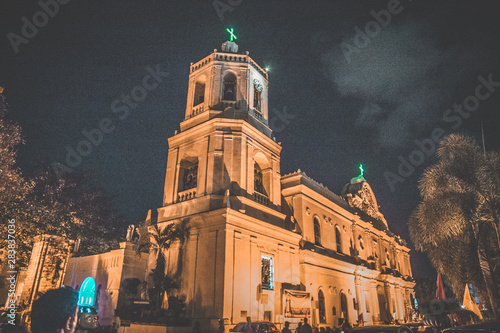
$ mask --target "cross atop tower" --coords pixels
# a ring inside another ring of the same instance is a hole
[[[237,37],[234,33],[234,28],[229,29],[229,28],[226,29],[227,31],[230,35],[230,41],[233,42],[233,38],[235,41],[237,38]]]

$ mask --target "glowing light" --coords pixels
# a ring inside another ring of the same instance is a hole
[[[359,168],[360,172],[360,175],[354,178],[355,179],[359,179],[363,178],[364,172],[365,171],[361,163],[358,168]]]
[[[233,39],[236,40],[237,38],[237,37],[234,33],[234,28],[229,29],[229,28],[226,29],[227,31],[230,35],[230,40],[232,43]]]
[[[93,306],[94,304],[95,290],[96,288],[94,279],[91,277],[87,277],[84,281],[79,292],[79,298],[78,305],[81,306]]]
[[[268,67],[266,67],[264,68],[266,72],[267,72],[271,69]]]

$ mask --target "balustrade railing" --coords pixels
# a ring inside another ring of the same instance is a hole
[[[180,202],[195,198],[196,196],[196,189],[190,189],[178,193],[177,198],[177,202]]]
[[[257,192],[254,192],[253,194],[254,200],[264,205],[269,206],[269,202],[270,202],[268,197],[264,195]]]

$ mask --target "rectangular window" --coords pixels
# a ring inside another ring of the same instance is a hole
[[[262,289],[269,290],[273,290],[274,288],[274,268],[273,257],[266,255],[262,255],[261,258],[261,281]]]

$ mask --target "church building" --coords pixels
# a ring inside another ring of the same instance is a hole
[[[162,229],[171,224],[186,220],[191,229],[185,243],[175,242],[165,253],[165,274],[179,283],[178,295],[185,300],[187,317],[200,322],[202,329],[217,329],[219,319],[223,319],[227,331],[250,316],[253,321],[269,321],[281,328],[285,321],[290,321],[292,328],[306,317],[313,327],[339,327],[343,322],[371,324],[395,320],[402,322],[410,315],[414,283],[412,277],[409,250],[404,241],[390,231],[371,188],[364,178],[361,165],[360,175],[350,180],[339,194],[335,194],[300,170],[282,176],[280,165],[281,145],[275,141],[269,124],[268,75],[247,53],[239,53],[236,42],[228,41],[218,50],[190,66],[187,100],[184,119],[180,124],[180,131],[168,139],[169,146],[162,206],[138,228],[141,237],[136,243],[149,242],[148,229]],[[149,304],[146,286],[153,283],[150,273],[157,266],[154,252],[137,255],[133,226],[119,249],[91,256],[70,257],[72,242],[53,236],[44,236],[37,241],[30,264],[19,283],[18,302],[30,304],[38,292],[66,285],[80,290],[82,304],[98,308],[100,325],[110,325],[115,309],[131,303],[132,308]],[[139,301],[134,290],[140,284],[143,288]],[[55,260],[50,259],[58,250],[65,249]]]
[[[286,175],[281,175],[280,164],[281,145],[275,142],[269,125],[268,74],[247,53],[238,53],[238,44],[229,40],[218,50],[190,66],[189,84],[185,114],[178,133],[168,139],[169,146],[162,208],[158,208],[156,223],[160,229],[182,219],[188,219],[191,230],[188,240],[182,246],[168,250],[166,267],[168,276],[178,276],[188,308],[188,315],[206,327],[217,327],[217,320],[221,318],[231,327],[249,317],[254,321],[269,321],[280,325],[288,320],[294,324],[306,317],[316,327],[336,327],[346,319],[351,325],[362,319],[366,325],[396,319],[402,322],[410,311],[414,284],[411,271],[409,249],[403,240],[389,231],[386,220],[379,210],[375,196],[362,174],[350,180],[338,196],[299,170]]]

